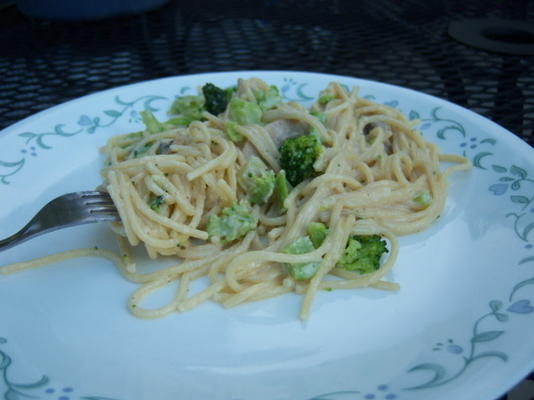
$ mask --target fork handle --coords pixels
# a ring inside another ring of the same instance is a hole
[[[32,220],[20,230],[14,234],[0,241],[0,251],[5,250],[21,243],[31,238],[44,233],[54,229],[46,229],[42,226],[38,224],[33,220]]]

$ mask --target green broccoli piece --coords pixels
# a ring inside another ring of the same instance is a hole
[[[185,126],[189,125],[192,121],[190,118],[184,117],[173,117],[166,121],[165,120],[165,124],[177,126]]]
[[[193,96],[182,96],[175,99],[171,105],[168,114],[175,115],[179,116],[166,122],[176,125],[189,125],[193,121],[203,119],[202,114],[204,107],[204,99],[200,96]]]
[[[431,194],[427,191],[426,191],[419,193],[415,198],[414,196],[413,201],[422,209],[427,208],[432,202],[432,198]]]
[[[251,156],[239,172],[238,181],[247,193],[248,199],[251,204],[262,204],[266,202],[273,192],[275,184],[275,175],[274,171],[268,168],[261,159],[255,156]]]
[[[328,230],[324,224],[319,222],[313,222],[308,225],[307,232],[312,242],[314,247],[316,248],[320,247],[326,237],[328,233]]]
[[[143,132],[141,131],[137,131],[139,132],[134,132],[127,135],[126,137],[130,139],[141,139],[143,136]]]
[[[320,262],[308,262],[306,263],[299,263],[295,264],[285,263],[283,264],[290,276],[295,280],[309,280],[314,276],[320,266]],[[282,253],[289,254],[304,254],[314,250],[314,245],[308,236],[302,236],[282,249]]]
[[[207,231],[210,239],[211,239],[222,244],[226,244],[235,240],[243,236],[247,233],[255,228],[257,224],[257,218],[253,215],[250,207],[247,202],[243,201],[239,203],[234,203],[231,207],[227,207],[223,209],[220,216],[210,215],[207,224]]]
[[[150,143],[145,143],[144,145],[135,147],[132,152],[134,158],[136,158],[144,156],[147,151],[152,147],[152,143],[148,142]]]
[[[277,87],[273,85],[266,90],[258,90],[254,92],[255,97],[258,104],[263,111],[270,109],[274,107],[278,104],[282,102],[282,99],[280,95]]]
[[[279,206],[282,209],[284,209],[284,202],[287,197],[290,190],[289,184],[287,180],[285,171],[283,169],[278,172],[275,178],[275,190]]]
[[[140,112],[140,113],[142,120],[145,125],[148,132],[152,134],[162,132],[166,130],[164,124],[160,123],[152,113],[152,112],[148,110],[144,110]]]
[[[313,111],[313,110],[309,113],[319,119],[320,122],[324,125],[326,122],[326,115],[323,113],[317,111]],[[317,129],[313,127],[309,134],[317,138],[319,142],[321,142],[321,138],[319,133]]]
[[[321,94],[318,100],[320,104],[324,105],[337,97],[333,94],[329,93]]]
[[[362,274],[370,273],[377,270],[380,266],[380,260],[383,254],[387,252],[386,243],[379,235],[353,235],[348,241],[345,249],[337,264],[337,268],[342,268],[351,271],[356,271]]]
[[[240,98],[235,97],[230,100],[229,107],[229,118],[234,121],[241,125],[245,125],[256,124],[260,123],[262,115],[262,110],[257,104],[240,99]]]
[[[280,153],[280,167],[286,171],[287,179],[294,187],[304,180],[316,175],[313,165],[322,151],[322,145],[316,135],[304,135],[287,139],[281,144],[279,149]]]
[[[318,118],[320,122],[324,125],[326,122],[326,116],[324,113],[317,111],[314,110],[310,111],[310,114]]]
[[[164,204],[165,200],[163,195],[157,195],[159,196],[152,197],[150,201],[149,202],[149,207],[156,212],[159,211],[161,205]]]
[[[202,91],[204,98],[204,103],[206,110],[212,114],[217,115],[225,111],[229,101],[234,91],[234,88],[226,89],[222,89],[218,87],[211,83],[207,83],[202,87]]]
[[[224,132],[227,138],[233,142],[238,143],[243,140],[243,136],[238,132],[236,128],[237,124],[235,122],[231,121],[227,121],[224,125]]]

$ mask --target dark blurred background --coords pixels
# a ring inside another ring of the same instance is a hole
[[[199,0],[188,2],[160,0],[156,8],[145,12],[120,15],[120,1],[108,0],[107,4],[115,3],[117,9],[108,11],[115,16],[104,18],[92,15],[80,5],[88,1],[70,2],[77,5],[81,16],[76,14],[76,8],[66,10],[60,7],[61,1],[21,0],[20,4],[5,3],[0,11],[0,129],[36,112],[73,98],[111,87],[161,77],[210,71],[270,69],[300,70],[343,74],[401,85],[448,99],[492,119],[534,145],[534,2],[523,0],[496,1],[434,0],[425,1],[401,0],[322,1],[282,0],[219,2]],[[56,9],[44,6],[49,3],[56,3]]]
[[[325,1],[321,0],[207,1],[127,0],[21,0],[17,2],[0,2],[0,129],[42,110],[74,98],[112,87],[168,76],[215,71],[268,69],[309,71],[340,74],[398,84],[447,99],[492,119],[534,146],[534,1],[398,0]],[[534,399],[534,382],[527,379],[502,400],[519,400]]]

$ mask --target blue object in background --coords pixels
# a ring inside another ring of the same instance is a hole
[[[19,10],[27,16],[41,19],[62,20],[91,20],[122,15],[139,13],[156,8],[168,2],[168,0],[17,0],[16,4]]]

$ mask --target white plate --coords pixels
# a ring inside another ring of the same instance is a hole
[[[295,294],[225,310],[211,303],[185,314],[175,314],[157,321],[138,320],[127,312],[126,299],[135,286],[124,280],[106,260],[80,259],[0,278],[0,399],[8,400],[27,398],[66,400],[205,399],[237,400],[438,399],[492,399],[508,390],[534,368],[534,150],[505,129],[467,110],[440,99],[395,86],[346,77],[308,73],[255,71],[194,75],[155,80],[97,93],[53,108],[22,121],[0,133],[0,238],[17,231],[47,200],[67,192],[92,189],[100,183],[99,170],[102,159],[97,149],[111,136],[141,128],[138,111],[150,106],[161,119],[175,95],[194,93],[197,86],[209,81],[221,86],[233,85],[238,77],[256,76],[280,87],[284,97],[308,104],[330,80],[361,87],[360,94],[400,109],[412,118],[420,119],[424,137],[438,144],[443,152],[467,155],[475,165],[474,169],[453,175],[446,207],[440,219],[426,232],[401,238],[400,258],[389,278],[401,284],[400,293],[365,290],[322,292],[314,303],[310,321],[302,323],[296,318],[301,298]],[[114,240],[105,224],[76,227],[44,235],[0,254],[0,265],[70,249],[95,246],[114,249]]]

